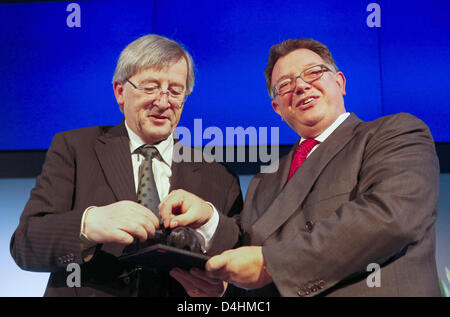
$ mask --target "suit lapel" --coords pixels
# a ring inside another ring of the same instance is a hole
[[[283,160],[280,165],[280,173],[277,180],[273,180],[276,182],[274,183],[278,183],[276,187],[277,193],[279,193],[284,187],[288,178],[289,173],[292,160],[295,152],[301,139],[299,139],[294,145],[291,149],[289,153],[283,159]]]
[[[123,120],[122,123],[112,128],[105,134],[97,138],[97,142],[95,148],[96,154],[107,180],[118,201],[125,200],[129,200],[136,201],[137,199],[135,188],[129,141],[128,135]]]
[[[201,164],[195,163],[194,160],[194,151],[196,150],[190,147],[181,146],[179,154],[183,157],[183,152],[189,151],[189,155],[191,159],[190,162],[186,162],[182,161],[180,162],[176,162],[172,159],[172,175],[170,181],[170,190],[183,189],[189,191],[195,188],[199,188],[201,180],[199,177],[196,177],[196,171],[201,168]],[[178,139],[174,139],[175,143],[179,143]],[[174,149],[176,148],[174,145]],[[174,154],[175,156],[175,149]]]
[[[249,199],[253,199],[253,201],[256,205],[257,214],[253,216],[258,218],[258,217],[265,212],[267,208],[282,190],[285,185],[288,176],[293,154],[295,151],[296,146],[293,146],[290,152],[284,157],[280,161],[279,168],[277,172],[265,175],[264,180],[262,184],[258,189],[257,194],[251,198],[248,196]],[[250,190],[249,194],[252,192]]]
[[[137,201],[130,150],[129,138],[123,121],[122,123],[114,127],[102,136],[98,137],[95,149],[96,154],[107,180],[118,201],[125,200]],[[194,155],[191,148],[182,147],[180,151],[191,151],[191,162],[172,162],[171,190],[182,188],[186,189],[191,187],[196,188],[196,184],[200,181],[195,173],[201,166],[201,164],[196,164],[193,160]]]
[[[322,171],[325,167],[342,148],[350,141],[353,136],[354,127],[361,122],[353,113],[318,147],[301,166],[286,185],[287,176],[284,170],[280,181],[282,189],[260,218],[254,224],[252,228],[252,235],[251,244],[256,245],[260,245],[285,222],[298,208],[305,199],[309,193],[311,188]],[[289,170],[290,161],[285,163]],[[267,183],[269,187],[271,183]]]

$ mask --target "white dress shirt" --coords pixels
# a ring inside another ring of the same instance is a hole
[[[331,134],[336,128],[340,126],[345,119],[347,119],[350,114],[351,113],[347,112],[342,114],[333,122],[333,123],[318,136],[314,139],[318,141],[319,141],[319,143],[311,149],[312,150],[308,153],[307,157],[315,150],[320,146],[320,144],[324,142]],[[307,139],[301,137],[301,139],[300,143]]]

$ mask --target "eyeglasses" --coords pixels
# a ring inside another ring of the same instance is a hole
[[[181,108],[182,104],[186,99],[190,92],[184,88],[179,86],[174,86],[170,87],[165,91],[160,88],[157,84],[153,83],[149,83],[144,86],[140,87],[134,84],[129,80],[127,78],[127,82],[131,84],[134,88],[143,92],[153,98],[157,98],[162,94],[166,94],[169,100],[171,100],[177,108]]]
[[[298,78],[301,78],[305,83],[310,83],[322,77],[323,73],[332,70],[325,65],[321,64],[322,65],[315,65],[308,68],[302,71],[298,76],[294,76],[282,79],[275,84],[273,88],[273,98],[275,98],[279,95],[284,95],[291,92],[295,90]]]

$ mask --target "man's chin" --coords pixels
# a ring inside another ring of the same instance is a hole
[[[303,115],[302,121],[302,125],[309,127],[313,127],[317,125],[323,118],[324,117],[319,114],[315,113],[311,113],[304,116]]]
[[[172,131],[166,129],[162,131],[159,129],[152,129],[150,130],[144,129],[143,134],[143,140],[148,144],[156,144],[168,138],[172,132]]]
[[[296,128],[293,128],[297,133],[303,137],[308,138],[316,137],[317,131],[319,129],[320,129],[322,117],[310,117],[308,118],[302,118],[302,120],[297,122],[297,124]]]

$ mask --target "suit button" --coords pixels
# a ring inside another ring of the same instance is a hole
[[[305,290],[304,289],[300,289],[297,293],[297,295],[301,297],[305,296]]]
[[[319,289],[323,289],[325,285],[325,282],[323,280],[319,280],[321,281],[318,281],[318,287]]]
[[[314,227],[314,223],[310,221],[307,221],[305,226],[307,231],[311,233],[312,232]]]

